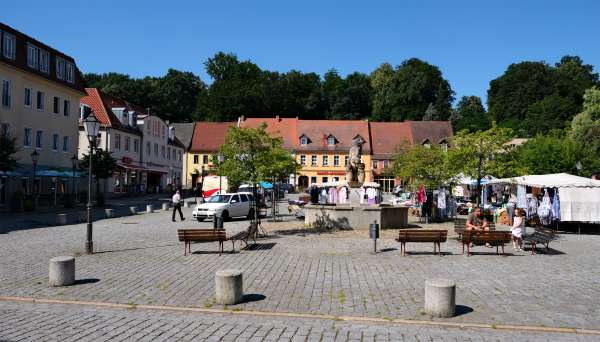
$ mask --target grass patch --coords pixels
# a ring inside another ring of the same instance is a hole
[[[213,304],[209,303],[205,303],[204,306],[204,308],[212,308],[213,306]]]
[[[339,290],[341,291],[338,291],[338,302],[342,304],[342,305],[345,304],[346,300],[346,298],[345,294],[343,290]]]
[[[131,301],[132,302],[129,302],[127,303],[128,307],[128,309],[134,310],[137,309],[137,305],[136,303]]]
[[[233,307],[232,311],[237,312],[241,311],[241,308],[236,308],[238,307],[234,308]]]

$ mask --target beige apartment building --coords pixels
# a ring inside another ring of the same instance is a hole
[[[0,22],[0,125],[2,132],[16,139],[18,150],[16,157],[18,165],[16,169],[8,172],[0,171],[0,206],[8,206],[16,192],[27,194],[38,194],[39,204],[57,204],[62,196],[75,190],[71,185],[74,175],[72,171],[72,157],[77,154],[78,142],[78,114],[79,100],[84,94],[81,76],[74,59]],[[39,156],[34,177],[32,154],[35,150]]]

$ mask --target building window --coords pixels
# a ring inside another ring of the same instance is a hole
[[[39,149],[41,149],[42,148],[43,132],[42,130],[37,130],[36,133],[35,147]]]
[[[66,79],[68,83],[74,84],[75,67],[74,66],[72,63],[66,63]]]
[[[69,148],[69,137],[67,136],[63,136],[63,152],[68,152]]]
[[[327,140],[327,144],[330,146],[336,145],[335,144],[335,137],[331,136],[329,136]]]
[[[384,169],[389,167],[389,160],[385,160],[384,159],[383,164]]]
[[[12,85],[10,80],[3,80],[2,85],[2,106],[6,108],[10,108],[11,106],[12,89]]]
[[[203,164],[208,164],[209,162],[209,160],[208,155],[203,155]]]
[[[300,164],[302,165],[306,165],[306,157],[305,155],[301,155],[300,158]]]
[[[198,155],[194,155],[193,158],[193,164],[198,164],[199,162],[199,157]]]
[[[127,136],[125,138],[125,151],[129,152],[130,150],[130,138],[131,137]]]
[[[24,129],[23,146],[26,147],[31,147],[31,139],[32,129],[30,128],[26,128]]]
[[[32,89],[30,88],[24,88],[24,106],[30,108],[32,104]]]
[[[4,32],[3,35],[3,53],[4,57],[13,60],[15,59],[15,49],[16,43],[15,36],[11,34]]]
[[[327,183],[328,181],[328,177],[322,177],[322,183]]]
[[[149,157],[151,153],[151,146],[150,142],[147,142],[146,145],[146,153]]]
[[[372,160],[372,169],[377,169],[378,167],[378,161],[376,160]]]
[[[349,157],[347,154],[344,158],[344,166],[347,166],[349,161]]]
[[[312,155],[311,158],[311,166],[317,166],[317,157],[316,155]]]
[[[322,158],[322,166],[328,166],[328,156],[326,155],[325,154]]]
[[[38,68],[38,64],[39,48],[33,45],[28,43],[27,46],[27,65],[31,68],[36,69]]]
[[[159,148],[159,147],[157,143],[155,143],[154,146],[154,154],[157,158],[159,154],[159,152],[158,154]]]
[[[333,161],[334,159],[334,166],[338,166],[340,165],[339,160],[339,156],[337,155],[335,155]]]
[[[70,116],[70,101],[68,100],[64,100],[63,103],[63,112],[64,116]]]
[[[178,161],[181,162],[182,160],[182,152],[180,151],[178,151]]]
[[[448,143],[446,142],[442,142],[441,146],[443,151],[446,152],[448,151]]]
[[[53,113],[58,114],[60,111],[60,98],[55,96],[54,98],[53,96]]]
[[[115,140],[114,147],[116,150],[119,150],[121,145],[121,138],[120,134],[116,134],[115,136]]]
[[[40,50],[39,59],[39,70],[47,74],[49,73],[49,63],[50,57],[49,52],[44,50]]]
[[[171,158],[171,149],[169,146],[167,149],[167,159],[170,160]]]
[[[302,136],[300,139],[301,146],[302,145],[307,145],[308,143],[308,138],[306,136]]]
[[[139,143],[138,139],[134,139],[134,152],[136,152],[137,153],[139,149]]]
[[[59,148],[59,134],[53,134],[52,141],[52,150],[56,152]]]
[[[317,177],[313,176],[310,178],[311,185],[312,184],[313,184],[317,182]]]
[[[42,111],[44,110],[44,93],[40,91],[37,91],[36,101],[37,100],[36,106],[37,110]]]
[[[165,159],[166,153],[164,144],[162,147],[161,145],[161,155],[162,159]]]
[[[63,59],[59,57],[57,57],[56,60],[56,77],[61,80],[63,80],[65,79],[65,75],[66,61]]]

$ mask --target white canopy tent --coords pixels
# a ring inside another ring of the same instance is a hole
[[[544,188],[558,188],[560,203],[560,217],[561,221],[581,222],[600,222],[600,180],[596,180],[572,175],[565,173],[557,173],[559,174],[536,175],[531,175],[516,177],[491,180],[488,184],[511,184]]]

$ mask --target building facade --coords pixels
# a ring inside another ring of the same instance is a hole
[[[18,151],[15,156],[18,164],[16,169],[9,172],[0,171],[0,206],[7,206],[13,196],[18,192],[24,195],[36,194],[40,204],[57,204],[62,196],[74,192],[73,177],[77,175],[73,171],[73,156],[77,154],[78,134],[78,117],[77,110],[80,98],[85,95],[81,76],[74,59],[0,22],[0,132],[15,138]],[[32,155],[35,150],[39,156],[34,177]]]
[[[212,157],[217,154],[220,147],[225,141],[225,138],[229,129],[234,126],[234,122],[196,122],[187,156],[186,167],[186,178],[185,183],[194,189],[204,176],[214,174]]]

